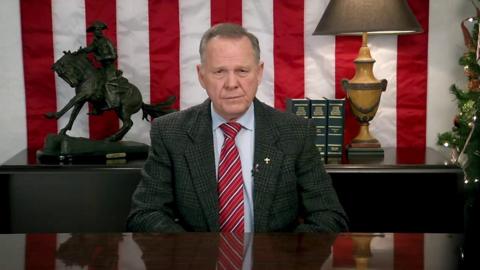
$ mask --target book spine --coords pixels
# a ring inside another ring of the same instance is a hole
[[[319,100],[310,100],[310,106],[311,118],[316,130],[316,134],[315,143],[320,153],[322,160],[324,160],[326,155],[327,139],[327,108],[328,104],[326,99],[321,99]]]
[[[310,116],[310,103],[308,99],[287,99],[286,106],[286,111],[294,114],[300,117],[308,119]]]
[[[343,143],[344,131],[344,111],[345,99],[333,99],[328,101],[327,127],[327,158],[332,157],[341,157],[343,152],[344,147]]]

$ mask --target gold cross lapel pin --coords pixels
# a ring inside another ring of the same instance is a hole
[[[270,158],[266,157],[264,160],[266,164],[270,164],[268,163],[272,160]]]

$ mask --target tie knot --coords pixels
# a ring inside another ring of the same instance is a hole
[[[229,122],[221,125],[220,126],[225,136],[231,139],[235,139],[236,135],[237,135],[241,128],[241,126],[239,123],[235,122]]]

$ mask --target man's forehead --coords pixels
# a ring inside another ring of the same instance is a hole
[[[256,60],[255,56],[255,52],[248,38],[244,36],[240,37],[222,37],[218,36],[211,39],[207,44],[205,52],[206,56],[212,60],[211,57],[214,56],[214,58],[235,58],[239,57],[243,62],[250,62],[250,60]],[[251,54],[252,59],[244,56],[246,54]],[[239,50],[240,47],[243,50]]]
[[[246,36],[235,37],[223,36],[216,36],[209,40],[207,44],[207,48],[209,47],[227,44],[233,44],[231,43],[239,44],[241,43],[248,44],[251,49],[253,50],[253,46],[251,44],[249,40]]]

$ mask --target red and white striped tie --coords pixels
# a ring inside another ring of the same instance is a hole
[[[244,250],[243,237],[244,237],[243,233],[221,233],[220,236],[219,249],[219,253],[217,261],[217,270],[237,270],[242,269],[243,262],[244,258]]]
[[[224,134],[225,139],[221,150],[218,168],[218,182],[219,204],[220,210],[219,214],[220,232],[231,232],[244,233],[244,211],[243,180],[241,162],[238,150],[235,144],[235,138],[240,130],[241,129],[241,125],[235,122],[228,122],[230,123],[225,123],[220,126]]]

